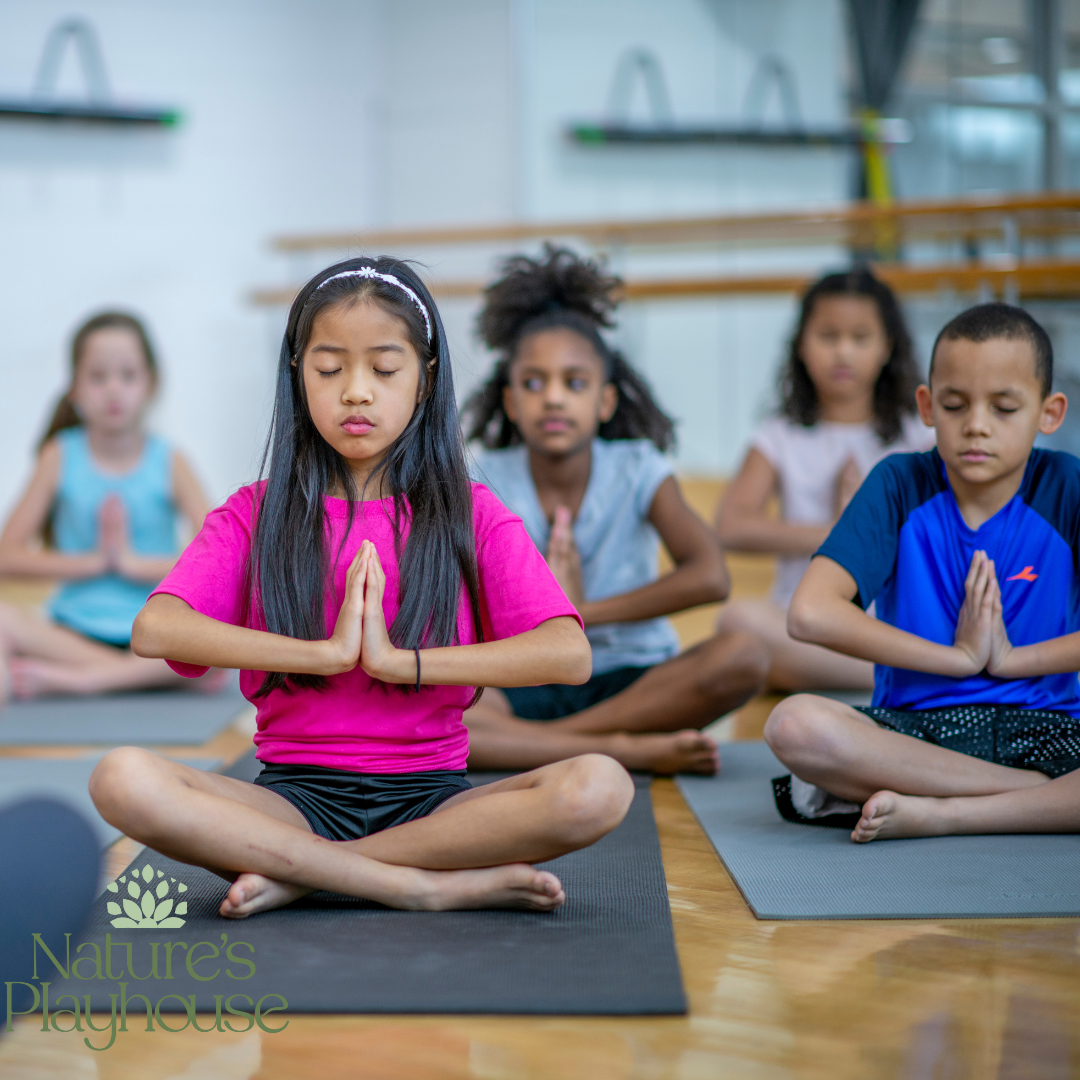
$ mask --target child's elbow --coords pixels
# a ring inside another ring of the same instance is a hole
[[[707,596],[706,602],[722,602],[728,598],[730,591],[730,579],[721,556],[715,560],[715,565],[711,567],[704,584],[704,590]]]
[[[144,607],[133,622],[130,646],[133,652],[140,657],[157,659],[164,657],[161,620],[151,607]]]
[[[800,596],[798,590],[789,605],[787,616],[787,630],[790,637],[795,640],[803,642],[818,643],[821,633],[820,621],[816,607],[808,597]]]
[[[564,668],[562,683],[572,685],[581,685],[589,681],[592,675],[592,656],[590,643],[583,631],[576,627],[577,633],[571,646],[567,649],[563,658]]]

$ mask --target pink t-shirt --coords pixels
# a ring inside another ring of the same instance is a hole
[[[241,671],[241,692],[257,706],[257,757],[264,762],[306,764],[358,772],[383,773],[465,769],[469,740],[461,716],[474,694],[473,687],[423,686],[420,693],[375,682],[358,666],[351,671],[329,677],[327,690],[275,690],[257,700],[253,695],[263,681],[264,672]],[[502,639],[525,632],[556,616],[578,616],[521,523],[484,485],[472,484],[482,623],[485,640]],[[242,620],[246,587],[245,574],[252,532],[255,486],[249,484],[208,515],[200,531],[155,592],[176,595],[200,613],[223,622],[265,629],[257,613]],[[398,610],[398,566],[393,540],[391,499],[356,505],[352,528],[333,568],[333,581],[324,598],[328,637],[332,632],[343,596],[346,571],[365,537],[374,543],[387,578],[383,611],[389,628]],[[329,553],[337,552],[345,532],[348,508],[346,500],[325,498]],[[461,644],[476,641],[465,589],[458,611]],[[208,669],[169,660],[174,671],[194,678]]]

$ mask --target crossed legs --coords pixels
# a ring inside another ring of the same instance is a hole
[[[287,800],[266,788],[194,769],[139,749],[127,747],[106,754],[91,776],[90,793],[102,817],[129,836],[177,860],[204,867],[233,882],[219,910],[223,916],[239,918],[290,902],[308,891],[324,889],[407,909],[518,907],[547,911],[564,902],[559,879],[529,865],[590,845],[620,824],[633,798],[633,784],[625,770],[609,758],[596,755],[580,757],[453,796],[428,816],[351,842],[332,842],[313,834],[302,814]]]
[[[796,776],[847,800],[863,804],[862,816],[851,837],[860,843],[880,838],[968,833],[1080,831],[1080,771],[1050,780],[1042,773],[1002,766],[881,728],[866,716],[841,703],[803,693],[783,700],[773,711],[766,724],[765,738],[776,755]]]
[[[538,722],[515,717],[505,696],[496,690],[486,690],[479,704],[464,714],[470,735],[470,766],[474,768],[531,768],[590,752],[610,755],[628,768],[667,773],[682,771],[712,773],[718,769],[716,745],[698,729],[744,703],[761,688],[769,661],[762,645],[749,634],[719,634],[646,672],[625,690],[581,712],[553,721]]]
[[[127,650],[122,650],[100,643],[50,621],[38,614],[0,602],[0,704],[11,697],[28,698],[46,694],[96,694],[112,691],[191,683],[171,670],[164,660],[142,658]]]

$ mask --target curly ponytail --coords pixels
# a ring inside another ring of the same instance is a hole
[[[546,243],[540,259],[517,255],[506,259],[501,268],[501,277],[485,290],[486,303],[478,319],[479,333],[487,345],[501,354],[488,380],[468,397],[461,409],[467,439],[480,441],[487,449],[500,449],[519,444],[522,436],[503,408],[503,391],[509,384],[511,366],[521,342],[530,335],[553,329],[569,329],[587,339],[604,366],[606,378],[619,392],[615,414],[599,428],[598,437],[608,440],[646,438],[663,452],[674,444],[674,423],[658,406],[645,379],[600,335],[599,328],[612,326],[620,279],[605,273],[597,262],[580,258],[571,251]]]

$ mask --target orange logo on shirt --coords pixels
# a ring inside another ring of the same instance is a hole
[[[1022,571],[1006,579],[1008,581],[1021,580],[1030,582],[1036,580],[1039,575],[1032,573],[1033,566],[1025,566]]]

